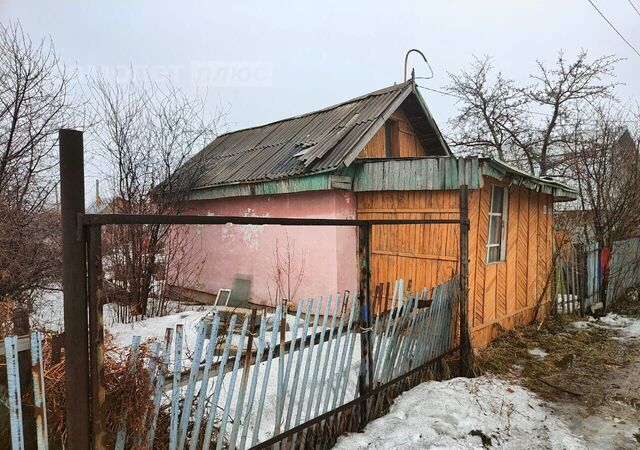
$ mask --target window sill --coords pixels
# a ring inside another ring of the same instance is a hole
[[[485,265],[491,265],[502,264],[506,264],[506,260],[498,260],[500,261],[485,262]]]

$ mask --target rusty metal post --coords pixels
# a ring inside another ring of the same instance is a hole
[[[461,376],[471,376],[471,343],[468,314],[469,310],[468,293],[468,274],[469,258],[468,245],[469,223],[468,200],[468,186],[466,180],[460,187],[460,303],[460,354],[461,358],[460,369]]]
[[[90,226],[88,236],[88,267],[89,337],[91,404],[91,437],[94,450],[101,450],[105,449],[104,412],[105,392],[104,369],[104,338],[103,307],[104,301],[102,257],[101,226]]]
[[[71,449],[90,449],[89,366],[86,279],[86,253],[85,242],[77,238],[78,213],[84,213],[84,200],[83,136],[81,131],[62,129],[59,133],[61,206],[64,312],[65,344],[66,417],[67,437],[67,447]]]
[[[360,396],[366,395],[372,389],[373,381],[373,354],[372,341],[370,336],[371,332],[371,313],[370,290],[370,250],[369,252],[371,224],[360,225],[358,232],[359,283],[358,290],[358,299],[360,307],[360,332],[361,354],[360,372],[358,382]],[[364,428],[368,419],[368,408],[371,402],[367,401],[360,404],[360,426]]]

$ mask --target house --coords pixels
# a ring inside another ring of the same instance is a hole
[[[530,317],[537,301],[547,302],[551,296],[545,286],[551,266],[554,202],[573,200],[577,193],[560,183],[532,176],[497,160],[483,158],[459,159],[452,154],[412,79],[327,108],[268,124],[221,135],[194,157],[205,173],[191,192],[187,214],[330,218],[457,218],[459,214],[459,180],[462,172],[469,187],[470,242],[469,310],[475,345],[487,343],[501,327],[507,328]],[[356,229],[341,227],[326,228],[227,225],[193,228],[200,252],[206,255],[206,264],[196,290],[212,293],[231,284],[237,273],[252,276],[252,300],[257,303],[274,304],[277,259],[290,257],[292,284],[300,283],[292,299],[313,297],[357,288]],[[405,225],[373,227],[371,247],[372,286],[402,278],[412,281],[414,288],[431,287],[458,273],[459,229],[457,225]]]

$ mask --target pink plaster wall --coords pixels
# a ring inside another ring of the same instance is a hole
[[[217,294],[218,288],[230,288],[235,274],[252,275],[252,301],[261,304],[270,304],[269,285],[273,293],[274,287],[272,271],[277,241],[280,248],[285,249],[287,237],[295,248],[294,261],[297,266],[301,266],[301,249],[305,251],[304,275],[295,299],[323,296],[357,288],[357,244],[355,227],[305,227],[218,225],[193,227],[197,246],[206,259],[198,284],[198,290]],[[317,191],[292,194],[193,201],[185,214],[254,216],[261,217],[327,218],[356,218],[356,201],[354,193],[343,191]]]

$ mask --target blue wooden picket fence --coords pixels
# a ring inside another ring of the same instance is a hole
[[[158,414],[163,409],[169,417],[169,449],[245,449],[311,420],[358,397],[357,381],[360,363],[359,308],[357,300],[339,295],[298,302],[295,314],[283,321],[283,309],[278,306],[272,316],[262,315],[257,330],[250,330],[248,316],[231,315],[225,323],[216,315],[198,325],[195,344],[190,357],[185,357],[185,328],[181,325],[166,330],[164,342],[153,344],[147,364],[149,376],[155,387],[149,430],[146,436],[130,436],[124,428],[118,435],[116,450],[128,448],[135,442],[135,448],[154,448]],[[459,280],[455,278],[428,291],[406,293],[403,279],[395,283],[391,310],[377,316],[373,321],[374,379],[377,384],[382,384],[447,352],[454,346],[454,319]],[[134,338],[131,354],[133,362],[138,356],[139,338]],[[290,448],[303,442],[304,436],[293,435]],[[282,336],[279,329],[284,322],[288,330]]]
[[[188,349],[187,343],[190,332],[182,324],[166,329],[164,341],[150,343],[148,351],[142,352],[140,336],[133,336],[128,364],[132,372],[142,365],[152,387],[152,407],[143,413],[147,428],[145,433],[127,431],[128,416],[123,415],[115,440],[115,450],[163,448],[168,443],[157,441],[168,435],[169,450],[222,449],[247,449],[346,404],[359,396],[358,377],[361,360],[359,302],[346,293],[298,302],[294,315],[278,306],[272,313],[263,313],[258,318],[233,314],[223,319],[219,313],[199,322],[195,331],[195,343]],[[373,376],[375,385],[381,385],[451,350],[455,344],[454,337],[458,279],[454,278],[430,290],[406,293],[404,280],[395,282],[390,310],[373,317],[370,333],[373,350]],[[12,450],[24,449],[20,377],[29,375],[18,373],[18,337],[12,336],[4,339],[11,429]],[[29,336],[39,449],[48,449],[41,335],[37,333]],[[290,448],[305,444],[306,433],[293,434]],[[168,419],[168,429],[157,432],[167,420],[159,421],[161,414]]]
[[[48,442],[46,408],[42,345],[42,336],[38,333],[34,333],[29,336],[21,337],[11,336],[4,338],[4,355],[7,379],[6,394],[10,426],[11,446],[12,450],[25,450],[25,440],[23,422],[21,383],[21,377],[31,376],[33,384],[33,397],[36,423],[37,443],[38,450],[48,450]],[[20,373],[18,360],[20,351],[30,351],[31,357],[31,373]]]

